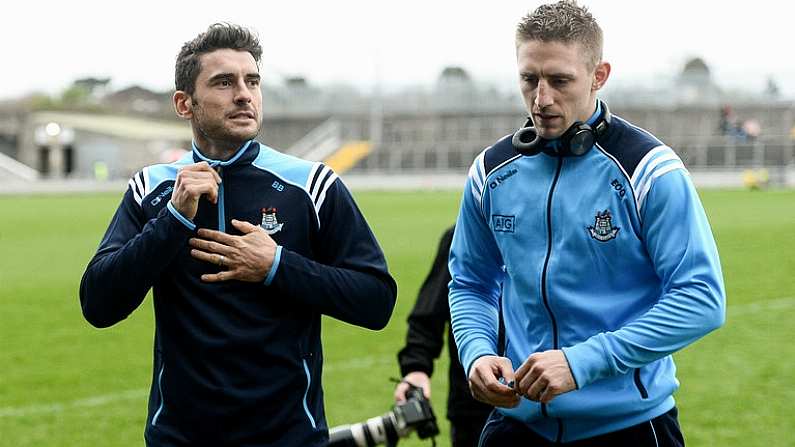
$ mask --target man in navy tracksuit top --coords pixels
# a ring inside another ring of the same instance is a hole
[[[596,95],[610,75],[610,64],[601,60],[602,33],[589,11],[568,0],[539,7],[518,24],[516,43],[520,87],[533,125],[495,143],[476,158],[468,177],[450,253],[450,306],[454,336],[474,397],[498,407],[487,422],[479,442],[483,446],[683,446],[673,394],[679,387],[671,354],[724,324],[725,293],[718,255],[707,218],[684,165],[674,152],[651,134],[610,113]],[[506,337],[506,357],[497,356],[498,305],[501,293]]]
[[[382,329],[389,320],[396,297],[396,284],[389,274],[381,249],[345,186],[328,167],[284,155],[252,139],[259,133],[262,103],[258,63],[261,52],[257,39],[242,27],[216,24],[183,47],[177,59],[174,103],[178,116],[191,121],[194,137],[193,151],[175,163],[150,166],[135,174],[97,252],[85,271],[80,291],[83,314],[93,326],[108,327],[126,318],[143,300],[148,290],[153,288],[156,325],[153,374],[145,436],[147,446],[326,446],[328,433],[323,407],[320,314],[372,329]]]

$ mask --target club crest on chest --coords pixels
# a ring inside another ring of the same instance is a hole
[[[607,209],[602,212],[597,211],[594,224],[593,226],[588,226],[587,229],[589,232],[591,237],[596,240],[602,242],[606,242],[615,238],[620,229],[620,228],[613,226],[611,213]]]
[[[277,214],[277,209],[272,207],[268,208],[262,208],[262,221],[260,226],[265,230],[267,234],[272,235],[280,231],[283,227],[283,223],[278,222],[276,212]]]

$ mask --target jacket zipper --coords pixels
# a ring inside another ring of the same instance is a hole
[[[316,429],[317,427],[316,423],[309,409],[307,404],[308,394],[310,390],[311,382],[311,377],[308,366],[307,361],[307,355],[302,359],[302,363],[305,374],[306,375],[307,383],[302,402],[305,413],[313,429]]]
[[[225,222],[224,199],[224,192],[223,171],[223,167],[219,165],[216,170],[223,181],[218,185],[218,202],[217,206],[218,210],[218,231],[225,232]]]
[[[541,286],[542,299],[551,321],[553,333],[553,349],[559,349],[559,338],[556,320],[549,303],[549,299],[547,291],[547,282],[548,266],[551,255],[552,247],[552,202],[554,191],[562,170],[563,157],[558,156],[557,168],[548,194],[546,219],[547,229],[547,250],[542,271]],[[556,418],[558,423],[558,428],[557,443],[561,442],[563,433],[563,426],[561,418]],[[541,404],[542,413],[545,417],[549,417],[547,411],[547,404]]]
[[[640,393],[640,394],[643,399],[647,399],[648,397],[648,393],[646,389],[641,380],[640,373],[640,368],[634,370],[634,381],[637,388]]]
[[[159,406],[152,418],[151,423],[152,426],[156,426],[159,417],[163,410],[164,406],[164,397],[162,389],[162,378],[164,370],[164,364],[161,364],[160,372],[159,372],[157,380],[158,393],[161,401]]]

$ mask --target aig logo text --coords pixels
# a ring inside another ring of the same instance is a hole
[[[498,232],[502,232],[513,233],[515,226],[514,227],[515,216],[493,215],[493,227],[494,231]]]

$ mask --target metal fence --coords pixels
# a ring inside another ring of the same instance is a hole
[[[400,173],[422,171],[447,171],[458,172],[468,168],[477,154],[500,138],[513,132],[523,121],[521,113],[495,113],[487,115],[468,114],[400,115],[384,116],[380,128],[380,139],[374,142],[376,149],[353,170],[358,173]],[[664,142],[675,150],[690,169],[699,170],[716,168],[720,169],[773,168],[792,165],[795,161],[795,140],[787,135],[774,135],[742,140],[734,137],[706,134],[675,134],[670,135],[658,135]],[[348,138],[368,138],[371,125],[368,119],[357,119],[350,117],[339,121]]]

